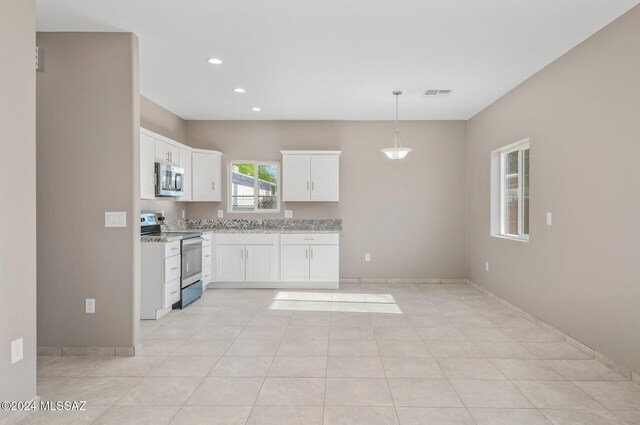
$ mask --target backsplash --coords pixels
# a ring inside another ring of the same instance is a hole
[[[342,219],[188,219],[186,220],[166,220],[162,227],[162,231],[176,231],[192,229],[233,230],[298,230],[321,231],[342,231]]]

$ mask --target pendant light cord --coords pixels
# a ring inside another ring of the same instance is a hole
[[[400,140],[399,136],[398,121],[398,110],[399,106],[398,98],[399,94],[395,94],[396,100],[396,104],[395,129],[394,148],[402,147],[401,146]]]

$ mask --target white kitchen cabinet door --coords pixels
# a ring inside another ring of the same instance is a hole
[[[337,282],[339,279],[339,245],[310,245],[310,251],[309,282]]]
[[[155,139],[141,132],[140,137],[140,199],[155,199]]]
[[[283,201],[309,201],[311,192],[310,169],[310,155],[283,155],[283,166],[282,170],[283,176],[283,181],[282,185],[283,191]]]
[[[335,202],[339,201],[339,155],[311,155],[310,160],[311,192],[310,201]]]
[[[309,245],[281,245],[281,281],[286,282],[306,282],[309,278]]]
[[[180,148],[171,144],[155,139],[155,158],[156,162],[168,163],[176,165],[180,164]]]
[[[221,160],[220,155],[211,153],[193,152],[192,155],[192,201],[210,201],[217,202],[221,201]]]
[[[180,159],[179,166],[184,169],[183,190],[184,196],[179,198],[180,201],[192,201],[192,160],[191,153],[189,150],[181,148],[179,152],[179,157]]]
[[[216,280],[223,282],[245,282],[245,245],[218,245],[216,249]]]
[[[245,247],[246,265],[246,282],[269,282],[276,279],[277,271],[275,269],[277,266],[276,250],[274,245],[248,245]]]

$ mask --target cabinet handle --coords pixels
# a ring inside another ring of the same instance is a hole
[[[244,249],[246,250],[246,259],[249,260],[249,253],[248,248]]]
[[[210,257],[210,255],[206,255],[203,257],[208,258]]]
[[[178,267],[172,267],[171,270],[173,271],[178,269]]]
[[[169,294],[172,295],[173,295],[177,293],[179,291],[175,290],[177,291],[173,291]]]
[[[172,247],[171,246],[170,250],[174,251],[179,249],[176,247]]]
[[[212,190],[215,190],[215,182],[216,181],[212,182]]]
[[[313,250],[311,247],[310,252],[310,258],[313,259]]]
[[[305,249],[305,259],[308,259],[308,249]]]
[[[310,184],[308,181],[307,183],[307,187],[306,185],[307,190],[308,192],[310,188]]]
[[[240,251],[241,255],[241,259],[244,259],[244,249]]]
[[[312,182],[311,185],[311,190],[314,191],[315,189],[314,190],[315,185],[314,187],[314,182]]]

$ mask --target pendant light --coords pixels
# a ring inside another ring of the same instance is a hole
[[[396,105],[395,128],[395,135],[393,145],[393,147],[380,150],[390,159],[395,160],[400,160],[404,158],[408,153],[412,151],[410,148],[402,147],[400,140],[399,134],[398,121],[398,96],[402,94],[402,91],[393,91],[393,94],[396,98]]]

